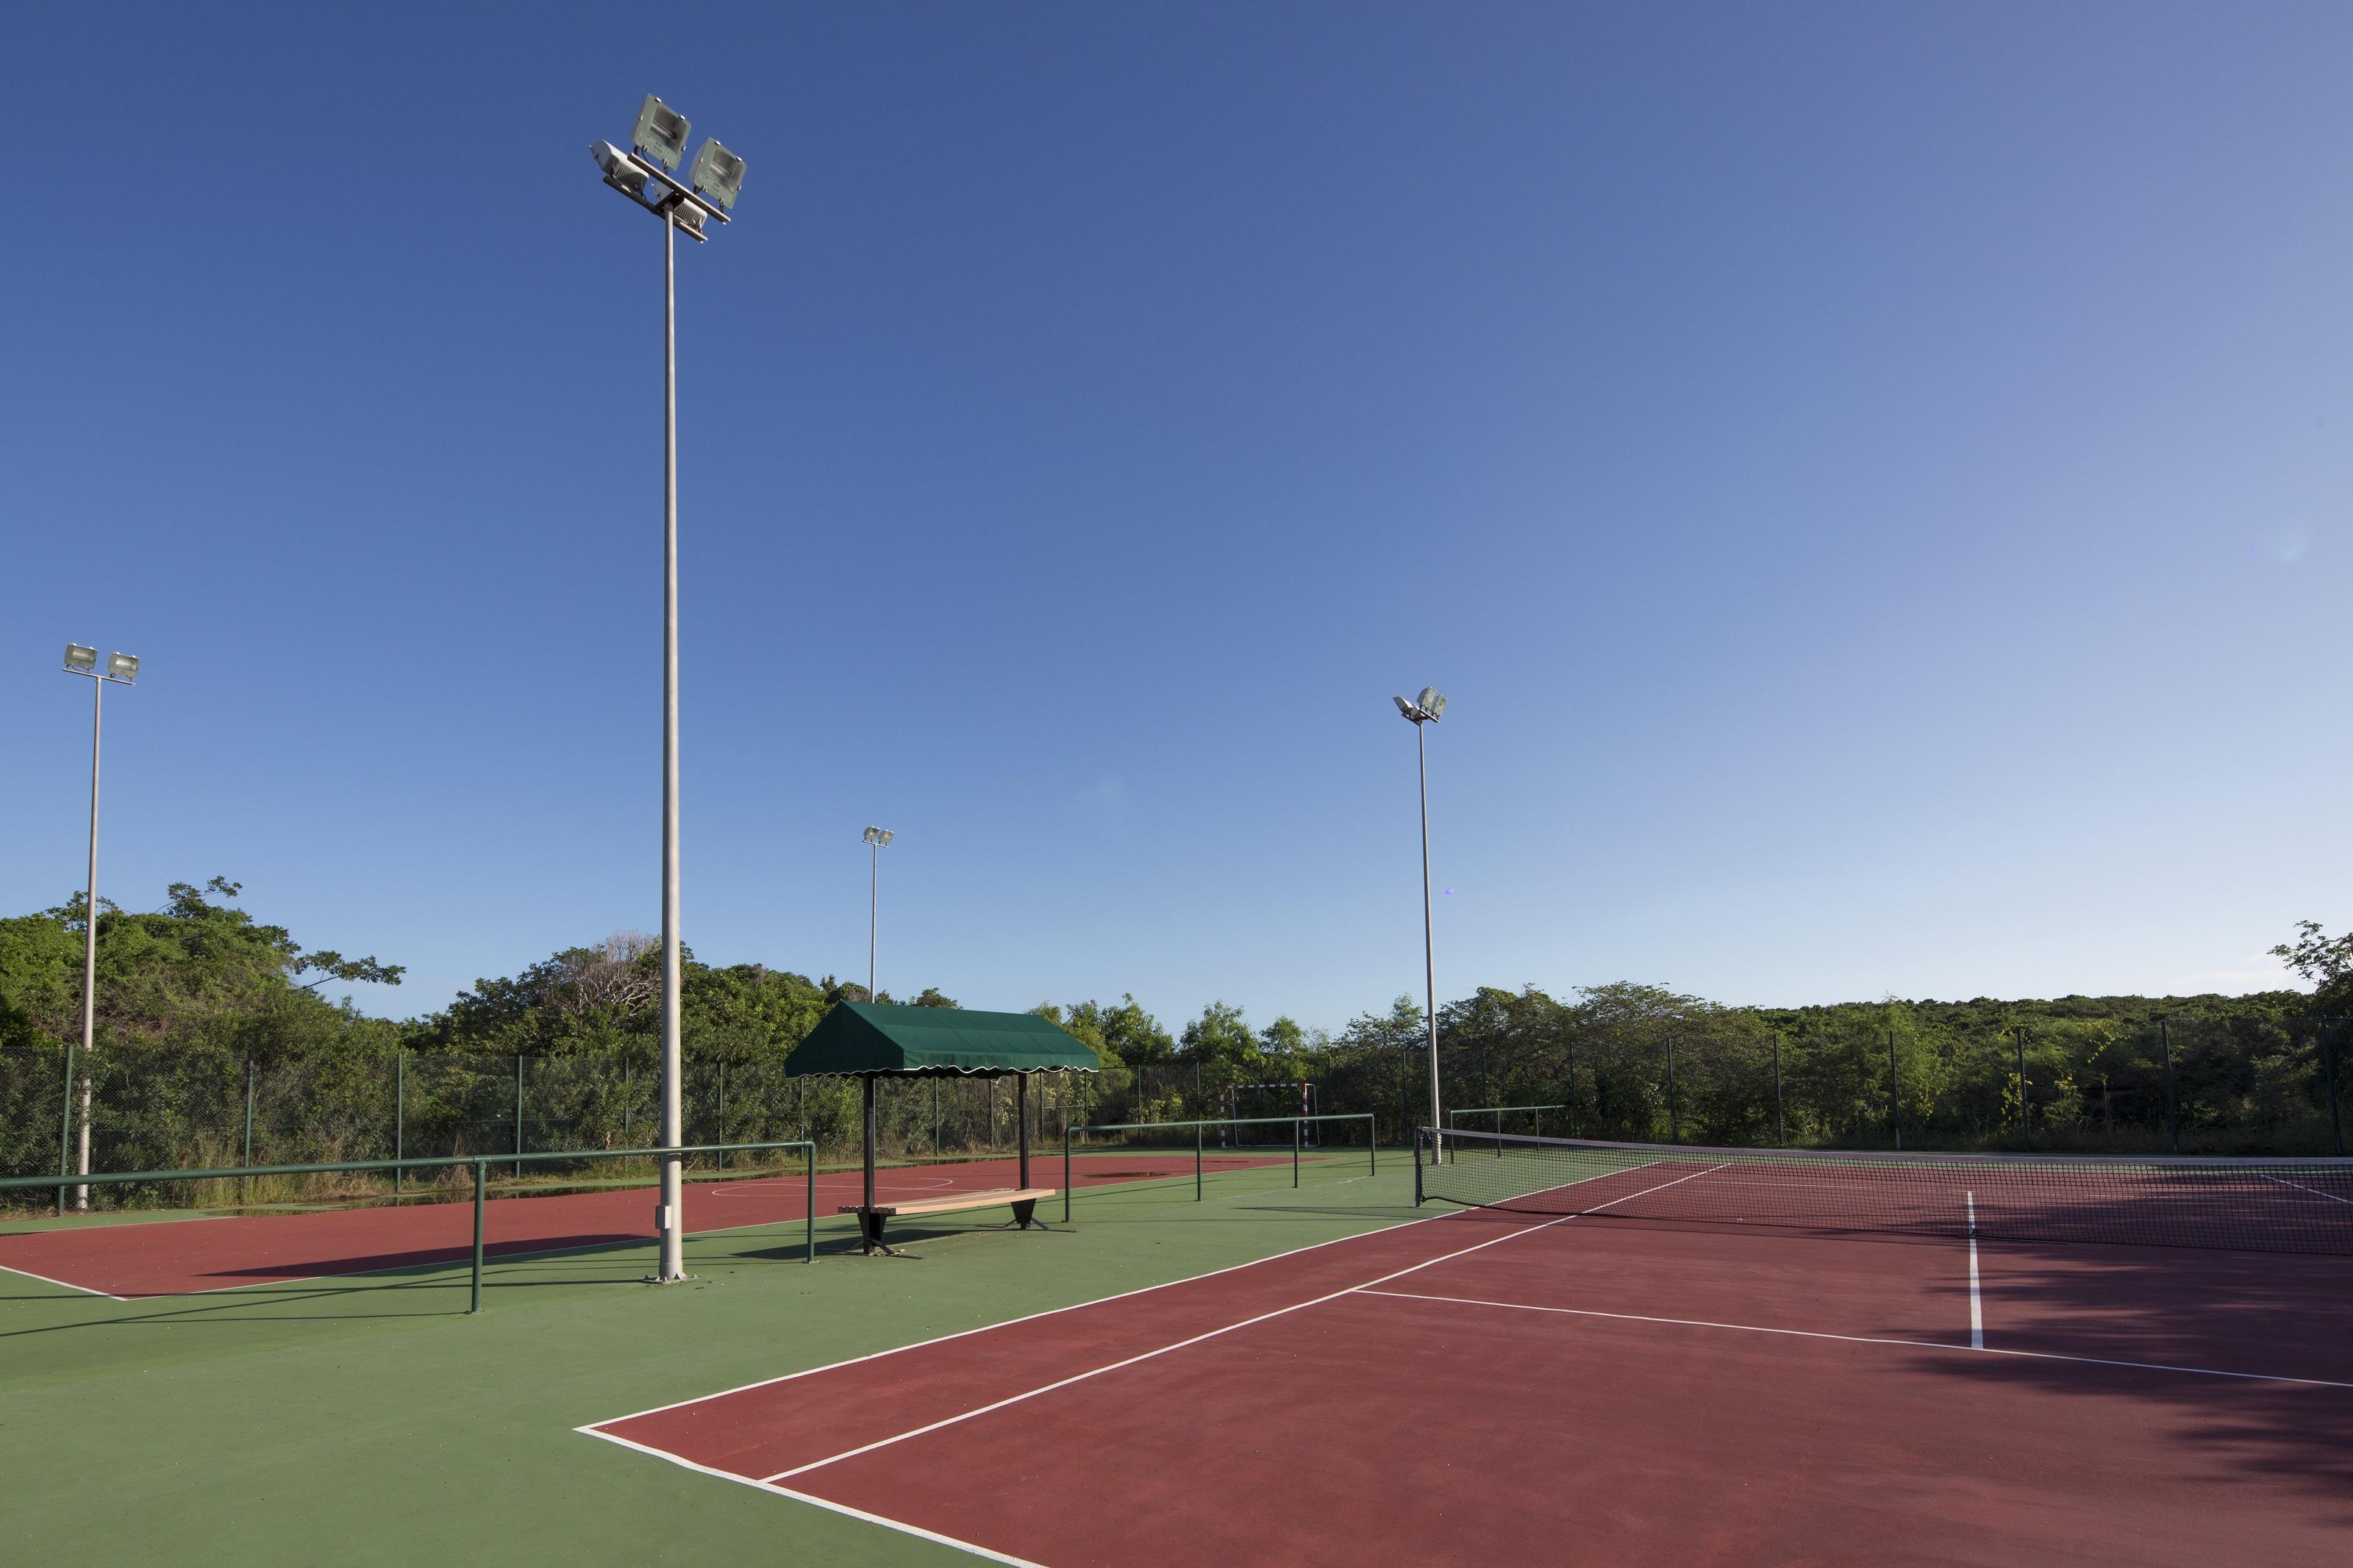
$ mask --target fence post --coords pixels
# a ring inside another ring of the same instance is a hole
[[[1780,1031],[1777,1029],[1772,1032],[1772,1052],[1776,1115],[1776,1147],[1788,1148],[1785,1124],[1780,1045]]]
[[[2345,1151],[2337,1088],[2334,1042],[2330,1030],[2330,1021],[2323,1019],[2319,1024],[2323,1067],[2327,1080],[2327,1098],[2332,1128],[2334,1153],[2341,1158]]]
[[[61,1179],[69,1174],[73,1106],[75,1042],[69,1038],[66,1046],[61,1118],[59,1174]],[[67,1187],[61,1184],[58,1191],[58,1213],[61,1219],[68,1209]]]
[[[470,1313],[478,1313],[481,1309],[484,1243],[484,1212],[487,1162],[478,1158],[474,1163],[473,1233]]]
[[[396,1047],[396,1136],[395,1161],[405,1160],[405,1049]],[[405,1168],[396,1164],[394,1171],[395,1192],[396,1196],[402,1192]]]
[[[2028,1111],[2026,1070],[2024,1051],[2025,1029],[2022,1025],[2015,1029],[2017,1050],[2017,1088],[2021,1109],[2021,1147],[2031,1150],[2031,1129]]]
[[[518,1157],[513,1165],[513,1179],[520,1180],[522,1173],[522,1163],[519,1157],[524,1151],[523,1127],[524,1110],[524,1058],[518,1052],[515,1058],[515,1115],[514,1152]]]
[[[1567,1071],[1567,1091],[1565,1095],[1568,1137],[1577,1137],[1575,1109],[1577,1089],[1576,1081],[1574,1045],[1572,1040],[1566,1044]]]
[[[1889,1109],[1894,1150],[1900,1152],[1902,1148],[1900,1115],[1900,1080],[1898,1077],[1895,1030],[1891,1026],[1888,1032],[1888,1045],[1890,1069]]]
[[[1665,1043],[1670,1116],[1671,1143],[1679,1144],[1679,1109],[1674,1066],[1673,1038],[1669,1035]]]
[[[2171,1151],[2174,1155],[2179,1155],[2178,1104],[2173,1055],[2170,1048],[2168,1021],[2160,1018],[2160,1037],[2164,1057],[2168,1101],[2168,1115]]]
[[[248,1055],[245,1063],[245,1100],[241,1165],[248,1168],[252,1163],[252,1140],[255,1100],[255,1079],[253,1059]],[[240,1203],[249,1203],[249,1177],[240,1177]]]

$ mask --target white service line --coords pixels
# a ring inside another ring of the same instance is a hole
[[[1134,1297],[1174,1289],[1203,1279],[1272,1263],[1299,1255],[1420,1226],[1457,1219],[1477,1210],[1464,1207],[1354,1233],[1198,1274],[982,1325],[727,1388],[577,1426],[574,1430],[586,1435],[607,1436],[597,1429],[709,1401],[786,1383],[993,1331]],[[1650,1167],[1645,1165],[1601,1173],[1562,1188]],[[649,1453],[663,1452],[647,1447]]]
[[[776,1473],[763,1479],[772,1484],[979,1417],[1069,1386],[1264,1322],[1368,1289],[1375,1286],[1538,1232],[1724,1168],[1721,1164],[1663,1183],[1577,1214],[1566,1215],[1400,1268],[1361,1285],[1348,1287],[1246,1319],[1077,1373],[948,1417]]]
[[[1399,1299],[1672,1326],[1681,1326],[1863,1344],[1873,1344],[2104,1366],[2250,1381],[2353,1390],[2353,1382],[2244,1372],[2033,1351],[1965,1347],[1955,1343],[1722,1322],[1378,1289],[1362,1286],[1357,1293]]]
[[[671,1452],[583,1426],[575,1430],[701,1474],[750,1487],[769,1495],[783,1495],[831,1511],[960,1550],[990,1561],[1008,1564],[1012,1568],[1047,1568],[1041,1564],[909,1523],[785,1488],[767,1485],[755,1478],[696,1463]]]
[[[1978,1246],[1974,1215],[1974,1191],[1966,1194],[1968,1212],[1970,1348],[1982,1351],[1985,1347]]]
[[[0,1264],[0,1270],[16,1274],[55,1286],[118,1301],[127,1302],[136,1298],[120,1296],[92,1288],[48,1277],[9,1265]],[[45,1234],[41,1233],[21,1233],[26,1234]]]
[[[2274,1176],[2262,1173],[2255,1173],[2263,1179],[2330,1201],[2353,1205],[2353,1199],[2349,1199],[2280,1177]]]

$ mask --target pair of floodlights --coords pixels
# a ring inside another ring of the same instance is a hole
[[[1416,701],[1409,701],[1401,696],[1392,699],[1402,716],[1418,724],[1440,721],[1447,700],[1433,688],[1424,687]]]
[[[94,647],[69,643],[65,650],[64,668],[66,672],[126,684],[135,683],[140,662],[138,657],[118,652],[110,655],[103,673],[100,673],[98,653]]]
[[[713,138],[705,138],[683,183],[675,174],[685,156],[691,122],[654,95],[648,95],[638,111],[628,152],[605,142],[591,148],[607,184],[650,211],[670,218],[699,241],[705,237],[702,226],[706,217],[730,222],[727,209],[737,204],[745,170],[744,161]]]

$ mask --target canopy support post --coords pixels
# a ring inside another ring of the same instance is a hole
[[[1017,1122],[1018,1129],[1018,1186],[1026,1190],[1030,1184],[1030,1154],[1029,1139],[1028,1100],[1029,1072],[1016,1073],[1017,1082]]]
[[[863,1104],[863,1173],[862,1202],[870,1211],[875,1204],[876,1080],[874,1074],[862,1075]]]

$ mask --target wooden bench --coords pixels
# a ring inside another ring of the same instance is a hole
[[[883,1242],[884,1222],[889,1218],[945,1214],[1009,1205],[1014,1216],[1014,1227],[1029,1229],[1033,1224],[1045,1227],[1032,1217],[1039,1200],[1055,1195],[1059,1189],[1025,1187],[988,1189],[888,1204],[839,1205],[838,1213],[859,1215],[861,1224],[861,1237],[865,1253],[905,1256]]]

